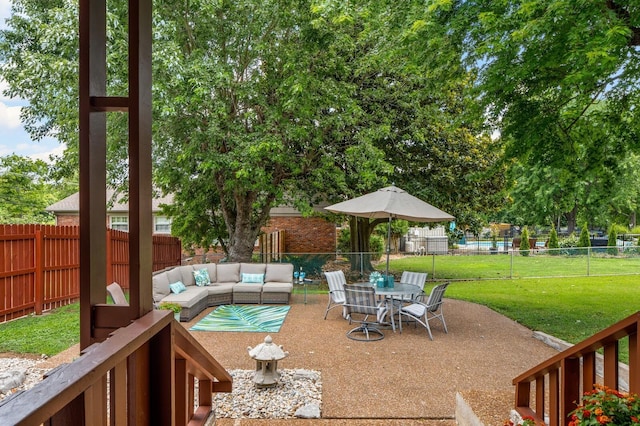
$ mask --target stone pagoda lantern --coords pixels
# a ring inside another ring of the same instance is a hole
[[[262,343],[253,348],[249,347],[247,349],[251,358],[256,360],[256,367],[254,377],[254,382],[257,387],[270,387],[275,385],[279,378],[280,374],[277,370],[277,365],[278,361],[288,356],[288,352],[283,351],[282,346],[273,344],[271,336],[267,335]]]

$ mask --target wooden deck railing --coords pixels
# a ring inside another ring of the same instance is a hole
[[[152,311],[124,328],[119,329],[109,338],[86,349],[78,359],[53,371],[35,387],[6,399],[0,406],[0,425],[62,424],[67,425],[202,425],[212,412],[212,392],[231,392],[233,378],[174,318],[170,311]]]
[[[531,416],[538,422],[545,421],[549,426],[568,425],[570,419],[568,414],[575,409],[584,392],[592,389],[594,383],[600,383],[612,389],[621,390],[621,382],[619,364],[619,346],[620,340],[628,337],[629,346],[628,391],[632,393],[640,393],[640,342],[638,338],[638,330],[640,319],[640,311],[613,325],[578,344],[573,346],[515,378],[512,383],[516,386],[515,393],[516,411],[522,416]],[[602,368],[597,372],[596,368],[599,349],[603,349]]]

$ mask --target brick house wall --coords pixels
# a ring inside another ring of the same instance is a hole
[[[61,226],[79,226],[79,215],[75,214],[62,214],[60,215],[56,215],[56,225]]]
[[[285,230],[285,252],[290,253],[334,253],[336,249],[336,225],[320,217],[307,217],[307,218],[292,216],[278,216],[271,217],[266,226],[262,228],[263,232],[268,233],[280,230]]]

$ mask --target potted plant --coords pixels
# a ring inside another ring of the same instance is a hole
[[[158,305],[158,309],[165,310],[169,310],[174,312],[174,318],[178,321],[180,321],[180,313],[182,309],[181,305],[177,303],[171,302],[162,302]]]
[[[522,416],[522,421],[518,423],[514,423],[514,421],[509,419],[505,421],[504,426],[517,426],[545,426],[545,422],[536,423],[533,417],[529,416],[524,416],[523,418]]]
[[[608,424],[620,426],[629,425],[634,425],[640,423],[640,401],[637,395],[618,391],[596,383],[593,390],[585,392],[579,405],[574,411],[570,413],[571,417],[569,425],[574,426],[599,425]]]

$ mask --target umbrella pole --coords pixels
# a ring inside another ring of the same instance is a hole
[[[389,218],[388,227],[387,249],[386,258],[387,256],[386,263],[386,274],[385,279],[388,279],[389,271],[390,248],[391,228],[391,222],[392,218],[390,214]]]

